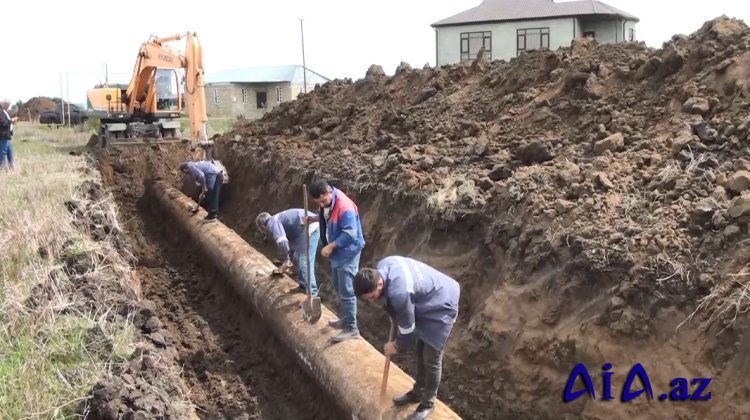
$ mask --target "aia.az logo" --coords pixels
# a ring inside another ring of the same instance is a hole
[[[671,381],[672,388],[669,394],[664,393],[660,395],[659,400],[669,399],[677,401],[682,400],[711,400],[711,391],[703,395],[712,379],[708,378],[692,378],[692,385],[699,385],[695,393],[690,394],[689,383],[686,378],[676,378]],[[621,398],[623,402],[628,402],[636,398],[646,391],[653,401],[654,393],[645,368],[639,362],[631,370],[626,381]],[[564,402],[574,401],[588,391],[594,401],[596,398],[593,383],[584,365],[580,362],[573,371],[568,381],[564,396]],[[614,399],[611,394],[611,377],[615,372],[607,372],[612,368],[612,364],[606,363],[603,368],[604,383],[602,400],[610,400]],[[579,376],[582,376],[586,384],[585,389],[572,393],[574,384]],[[630,391],[637,375],[646,387],[638,391]]]

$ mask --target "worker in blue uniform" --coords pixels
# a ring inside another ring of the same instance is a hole
[[[408,350],[416,337],[416,357],[417,361],[416,380],[412,390],[393,399],[396,405],[419,403],[413,419],[426,419],[434,410],[442,372],[442,359],[445,345],[458,315],[460,292],[460,286],[454,279],[419,261],[401,256],[390,256],[380,261],[375,269],[365,268],[356,275],[353,282],[356,297],[370,301],[382,299],[384,308],[398,324],[398,333],[394,340],[386,344],[384,351],[387,357]]]

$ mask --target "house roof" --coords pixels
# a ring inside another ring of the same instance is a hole
[[[433,24],[434,27],[478,23],[549,18],[580,16],[597,16],[608,17],[615,16],[638,22],[639,18],[599,1],[585,0],[556,3],[552,0],[483,0],[483,2],[478,6]]]
[[[303,67],[299,65],[282,65],[280,66],[272,66],[222,70],[206,75],[206,83],[263,83],[286,82],[295,82],[303,80]],[[324,83],[330,80],[307,68],[306,70],[308,83]]]

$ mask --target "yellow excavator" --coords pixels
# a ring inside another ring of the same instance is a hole
[[[225,185],[229,179],[225,166],[212,158],[213,141],[207,138],[206,129],[207,116],[205,100],[205,86],[202,47],[195,31],[183,35],[177,34],[164,38],[152,36],[140,46],[130,83],[127,88],[109,87],[105,90],[106,108],[91,115],[100,119],[98,141],[102,148],[123,146],[181,142],[187,143],[195,158],[211,161],[223,170]],[[183,99],[181,94],[178,69],[184,69],[185,105],[187,109],[190,134],[188,139],[182,139],[180,119],[183,109]],[[183,192],[187,195],[197,197],[196,186],[186,180],[183,184]],[[185,52],[173,48],[165,44],[183,39],[187,40]]]

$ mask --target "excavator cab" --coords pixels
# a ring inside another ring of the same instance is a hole
[[[181,93],[179,87],[179,79],[177,70],[173,69],[157,69],[155,77],[156,81],[156,107],[157,111],[165,112],[181,112],[182,108]]]

